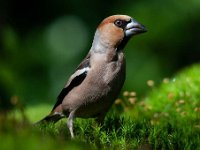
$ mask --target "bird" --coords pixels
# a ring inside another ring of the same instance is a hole
[[[131,17],[127,15],[113,15],[104,19],[97,27],[91,47],[88,53],[81,63],[80,63],[63,88],[58,96],[55,104],[49,115],[48,115],[37,123],[46,122],[51,122],[55,123],[59,120],[66,117],[67,118],[67,126],[70,132],[71,138],[74,138],[73,126],[73,122],[75,118],[95,118],[97,122],[101,124],[110,108],[115,100],[118,96],[124,83],[126,74],[126,63],[123,49],[126,45],[130,38],[136,35],[143,33],[147,31],[144,25],[141,24],[137,21]]]

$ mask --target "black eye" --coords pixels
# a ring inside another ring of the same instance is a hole
[[[122,28],[124,28],[126,24],[126,22],[122,20],[119,19],[115,21],[114,24],[119,27]]]

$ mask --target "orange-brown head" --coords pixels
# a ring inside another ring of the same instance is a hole
[[[129,39],[134,35],[142,33],[147,31],[143,25],[139,23],[135,20],[129,16],[125,15],[114,15],[109,17],[108,17],[103,20],[98,27],[94,37],[93,46],[96,44],[100,46],[100,45],[108,48],[118,48],[123,49]]]

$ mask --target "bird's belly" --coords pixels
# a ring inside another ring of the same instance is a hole
[[[119,90],[110,90],[113,88],[108,85],[101,86],[101,88],[98,84],[98,86],[89,86],[91,87],[83,90],[79,93],[70,97],[70,93],[69,92],[69,96],[66,97],[67,101],[64,102],[62,106],[63,106],[63,110],[67,112],[66,113],[73,111],[71,110],[76,110],[76,116],[79,117],[86,118],[93,117],[97,116],[100,112],[105,111],[107,111],[112,104],[113,102],[116,98],[118,96]]]
[[[77,108],[76,112],[76,116],[79,117],[85,118],[94,117],[96,116],[103,111],[107,111],[110,107],[115,99],[117,98],[119,91],[120,93],[120,89],[118,90],[111,90],[111,87],[107,86],[109,87],[104,87],[104,88],[101,93],[94,91],[96,90],[90,90],[91,94],[88,94],[88,96],[84,98],[84,102]]]

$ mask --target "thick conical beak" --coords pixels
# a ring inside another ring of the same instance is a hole
[[[142,33],[147,32],[146,27],[145,29],[144,25],[140,24],[140,23],[133,19],[131,19],[129,23],[126,25],[125,30],[125,36],[127,36],[127,37]]]

